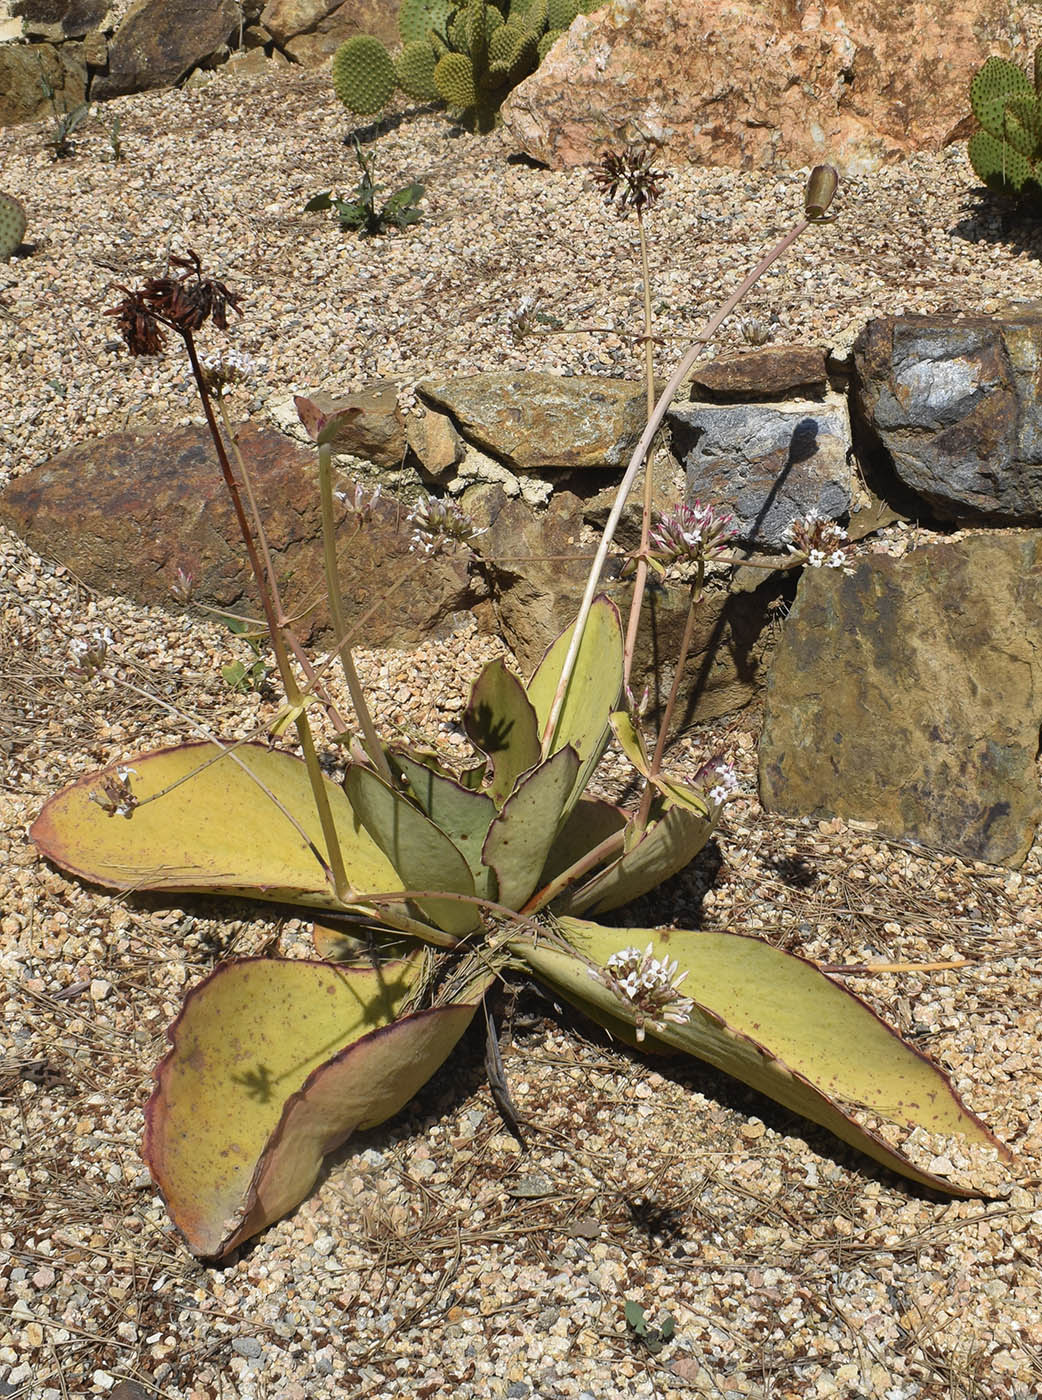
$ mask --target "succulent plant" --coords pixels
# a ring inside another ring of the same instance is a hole
[[[22,242],[27,224],[26,212],[20,202],[12,196],[0,193],[0,260],[7,261]]]
[[[994,191],[1033,200],[1042,198],[1042,44],[1035,49],[1032,76],[1007,59],[991,56],[972,79],[970,91],[972,110],[981,127],[969,140],[968,154],[975,173]]]
[[[367,35],[355,35],[338,48],[331,63],[334,89],[339,99],[355,113],[365,115],[380,111],[388,102],[395,89],[398,79],[390,54],[379,40]]]
[[[348,110],[364,116],[380,110],[397,86],[419,101],[439,98],[473,130],[490,130],[504,96],[534,70],[556,39],[579,13],[590,13],[603,0],[402,0],[397,23],[404,47],[394,60],[380,42],[370,36],[356,36],[338,49],[333,62],[334,89]]]

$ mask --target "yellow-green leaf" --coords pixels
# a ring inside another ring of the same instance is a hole
[[[416,975],[412,961],[365,969],[346,969],[319,962],[257,958],[222,965],[190,993],[169,1034],[173,1047],[156,1072],[156,1087],[147,1109],[144,1155],[173,1220],[196,1255],[219,1258],[297,1205],[312,1188],[324,1157],[357,1130],[372,1128],[397,1113],[446,1059],[475,1012],[483,987],[468,989],[466,1002],[394,1018]]]
[[[580,759],[580,766],[567,810],[571,810],[582,795],[607,742],[610,716],[617,706],[623,683],[623,635],[618,610],[606,597],[600,595],[592,605],[572,675],[558,721],[554,741],[548,752],[554,752],[568,744],[575,749]],[[527,687],[528,697],[535,711],[541,736],[545,730],[574,629],[569,628],[551,645]]]
[[[647,1038],[684,1051],[731,1074],[905,1176],[953,1194],[970,1194],[913,1164],[900,1148],[851,1118],[857,1109],[904,1128],[920,1127],[933,1134],[958,1134],[977,1144],[1002,1147],[977,1117],[965,1108],[944,1072],[885,1024],[865,1003],[806,961],[756,939],[728,933],[681,930],[611,929],[576,919],[559,919],[560,930],[582,957],[563,952],[543,942],[515,946],[532,968],[567,998],[597,1018],[630,1019],[625,1002],[590,975],[589,964],[602,968],[610,956],[625,946],[651,946],[655,957],[676,961],[687,976],[679,991],[696,1003],[690,1021],[649,1031]]]
[[[45,855],[68,872],[113,888],[226,893],[328,908],[344,908],[327,882],[317,852],[324,852],[322,833],[305,765],[292,755],[260,745],[244,745],[227,754],[211,743],[191,743],[126,759],[131,792],[140,805],[127,817],[109,814],[90,797],[116,776],[116,765],[85,777],[48,800],[31,829],[31,837]],[[359,822],[339,785],[326,781],[325,787],[338,833],[347,876],[354,890],[383,891],[399,885],[393,867]],[[155,802],[146,800],[168,788]]]

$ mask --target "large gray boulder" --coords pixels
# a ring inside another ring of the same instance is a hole
[[[890,473],[922,500],[926,514],[948,523],[1039,524],[1042,517],[1042,309],[1028,306],[999,316],[904,315],[871,320],[855,341],[852,410],[859,451],[885,491]]]
[[[848,513],[851,503],[850,430],[845,402],[835,397],[829,402],[716,404],[702,403],[671,409],[667,415],[673,453],[684,465],[689,499],[728,508],[735,516],[738,542],[755,550],[782,549],[788,525],[814,510],[823,518],[836,519]]]
[[[991,863],[1018,867],[1026,857],[1042,815],[1042,801],[1036,769],[1042,701],[1042,531],[981,535],[915,550],[900,558],[878,555],[862,558],[849,575],[829,569],[806,570],[771,666],[759,756],[761,800],[769,811],[816,818],[838,817],[876,823],[884,835]]]

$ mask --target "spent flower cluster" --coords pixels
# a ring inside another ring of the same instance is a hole
[[[137,770],[128,766],[121,766],[104,775],[99,786],[89,792],[89,800],[95,803],[110,816],[118,815],[129,819],[139,802],[131,790],[130,775],[137,775]]]
[[[806,555],[806,563],[811,567],[828,567],[849,571],[852,546],[846,531],[834,521],[823,518],[817,510],[812,509],[803,519],[792,520],[781,535],[791,554]]]
[[[426,497],[418,503],[408,518],[413,528],[410,544],[410,551],[433,555],[449,545],[469,544],[480,533],[456,502],[438,497]]]
[[[89,638],[77,637],[72,639],[69,644],[69,651],[74,661],[73,673],[89,679],[104,666],[113,638],[110,628],[106,627],[100,631],[95,631]]]
[[[179,274],[147,279],[143,286],[135,290],[119,287],[124,295],[119,305],[104,313],[116,317],[117,327],[131,354],[144,356],[159,355],[165,340],[164,327],[185,335],[195,332],[210,318],[221,331],[227,329],[227,307],[239,312],[240,295],[230,291],[224,283],[215,279],[203,277],[201,259],[189,248],[186,257],[170,256],[171,265],[185,269]]]
[[[678,989],[688,975],[686,971],[678,976],[678,962],[653,956],[653,945],[650,941],[642,954],[638,947],[627,947],[610,956],[602,969],[590,969],[588,974],[630,1005],[629,1010],[634,1016],[637,1041],[644,1040],[646,1025],[655,1030],[663,1030],[666,1022],[682,1025],[689,1021],[694,1005],[692,999],[680,995]]]
[[[734,517],[729,513],[697,501],[692,505],[682,505],[667,513],[659,515],[652,524],[649,536],[650,547],[656,563],[664,569],[677,562],[706,562],[727,553],[734,530]]]
[[[619,216],[624,217],[631,208],[640,216],[660,195],[668,173],[653,168],[654,148],[639,142],[628,145],[623,151],[607,150],[591,174],[609,207],[614,207]]]

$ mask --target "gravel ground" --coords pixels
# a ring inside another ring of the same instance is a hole
[[[677,744],[681,769],[722,751],[735,761],[743,784],[711,849],[637,913],[644,922],[751,931],[830,966],[950,1071],[959,1090],[1017,1156],[999,1196],[955,1203],[911,1189],[815,1129],[714,1073],[631,1057],[527,990],[504,1009],[504,1057],[514,1099],[534,1130],[527,1155],[502,1128],[483,1078],[480,1041],[472,1037],[399,1120],[343,1150],[309,1201],[218,1269],[192,1261],[174,1234],[138,1157],[142,1105],[182,992],[227,954],[304,950],[307,926],[284,911],[195,899],[114,898],[68,880],[38,860],[24,833],[45,797],[87,769],[204,727],[232,738],[274,714],[274,698],[231,696],[218,671],[235,656],[226,633],[204,619],[141,609],[99,594],[0,533],[0,965],[5,987],[0,1160],[0,1394],[43,1400],[108,1393],[123,1380],[164,1397],[564,1397],[737,1396],[1033,1400],[1042,1386],[1042,1165],[1039,847],[1018,874],[904,850],[843,822],[814,825],[767,817],[755,802],[755,713]],[[389,189],[416,179],[427,184],[424,221],[406,234],[365,242],[300,209],[314,192],[356,181],[343,115],[321,74],[292,73],[118,100],[125,160],[112,165],[101,123],[81,129],[73,159],[51,162],[41,126],[1,131],[2,187],[27,203],[32,254],[0,265],[0,482],[84,438],[135,424],[196,418],[180,359],[127,360],[100,309],[188,245],[248,300],[228,339],[264,363],[241,409],[264,421],[266,403],[292,390],[500,367],[635,374],[632,351],[615,336],[510,340],[504,320],[525,293],[558,318],[635,328],[640,314],[634,227],[604,214],[589,177],[509,161],[506,141],[455,133],[440,115],[411,114],[368,146]],[[773,340],[823,342],[842,354],[868,316],[900,310],[992,309],[1008,298],[1042,297],[1039,239],[1032,225],[979,205],[961,147],[844,184],[837,223],[809,233],[761,283],[744,309],[773,323]],[[650,221],[660,365],[667,370],[718,299],[797,215],[804,176],[694,169],[676,172]],[[384,727],[453,747],[460,686],[500,644],[471,628],[406,652],[361,652],[360,667]],[[88,686],[70,673],[70,641],[109,628],[113,638],[106,670]],[[676,1338],[655,1355],[626,1331],[624,1300],[675,1320]],[[864,972],[877,963],[916,965],[902,972]]]

